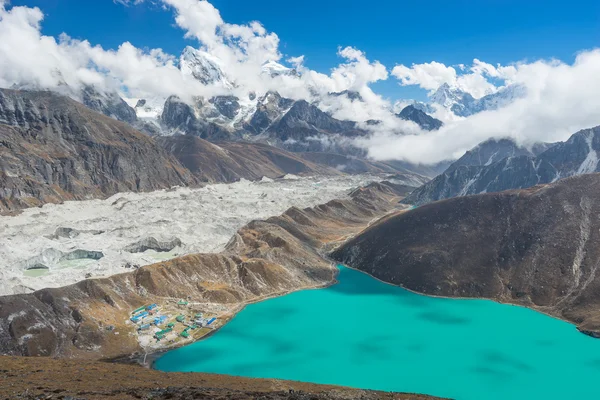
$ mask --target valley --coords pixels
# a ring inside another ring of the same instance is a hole
[[[49,204],[43,207],[27,209],[17,216],[0,216],[0,241],[7,245],[0,247],[0,295],[28,293],[45,288],[64,286],[89,278],[106,277],[146,265],[190,254],[220,252],[238,229],[255,219],[264,219],[284,212],[291,206],[302,208],[310,207],[335,199],[343,199],[353,189],[371,182],[376,177],[357,175],[352,176],[298,177],[291,175],[274,181],[268,178],[254,182],[244,180],[237,183],[210,185],[199,188],[178,188],[148,193],[120,193],[104,200],[69,201],[59,205]]]
[[[327,286],[334,281],[336,269],[325,256],[328,249],[360,231],[374,220],[396,209],[406,208],[398,203],[406,193],[407,187],[388,182],[370,184],[353,191],[346,197],[308,208],[291,207],[283,215],[263,220],[254,220],[237,231],[220,253],[189,254],[108,277],[86,279],[71,285],[39,290],[32,293],[4,296],[0,297],[0,352],[14,355],[89,358],[93,359],[121,357],[145,351],[138,337],[137,326],[129,321],[132,311],[142,306],[154,303],[163,305],[184,299],[197,310],[218,315],[221,324],[241,309],[245,304],[303,289]],[[169,343],[161,341],[161,347],[170,347]]]
[[[600,398],[596,377],[600,363],[600,106],[600,48],[593,48],[595,4],[546,4],[507,14],[498,5],[437,2],[331,3],[307,0],[301,4],[199,0],[130,0],[94,1],[0,0],[0,399],[160,399],[421,400],[439,398],[474,400]]]

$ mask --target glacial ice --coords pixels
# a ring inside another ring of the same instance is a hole
[[[17,216],[0,216],[0,295],[4,295],[67,285],[91,277],[108,276],[126,271],[133,266],[142,266],[192,253],[219,252],[237,230],[250,221],[281,214],[291,206],[303,208],[323,203],[335,198],[343,198],[354,188],[376,180],[372,175],[353,176],[296,178],[272,180],[266,179],[256,182],[242,181],[231,184],[217,184],[195,189],[181,188],[144,193],[120,193],[104,200],[73,201],[58,205],[48,204],[40,208],[27,209]],[[38,264],[40,269],[25,271]]]

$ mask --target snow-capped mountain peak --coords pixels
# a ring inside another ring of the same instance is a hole
[[[431,103],[440,105],[450,110],[456,115],[462,117],[466,117],[483,111],[499,109],[526,95],[526,88],[519,85],[512,85],[504,87],[495,92],[477,99],[473,97],[470,93],[464,91],[457,87],[452,86],[447,83],[443,83],[430,97]]]
[[[274,78],[275,77],[284,75],[285,76],[297,76],[299,75],[295,68],[289,68],[281,64],[271,60],[262,65],[262,73],[270,76]]]
[[[430,98],[433,103],[439,104],[447,108],[451,108],[456,104],[462,104],[474,101],[474,98],[469,93],[465,92],[458,88],[450,86],[448,83],[444,83],[432,94]]]
[[[221,84],[227,88],[233,88],[233,84],[227,77],[223,71],[221,60],[204,51],[192,48],[191,46],[187,46],[182,53],[180,60],[180,68],[183,74],[187,76],[191,76],[206,85],[215,84]]]

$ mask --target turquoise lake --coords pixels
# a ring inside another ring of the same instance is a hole
[[[340,267],[339,283],[326,289],[302,291],[248,306],[211,338],[168,352],[156,361],[155,368],[164,371],[207,372],[252,377],[275,378],[381,390],[423,393],[462,400],[553,399],[600,398],[600,341],[579,333],[573,325],[521,307],[500,304],[484,300],[459,300],[427,297],[385,284],[355,270]]]

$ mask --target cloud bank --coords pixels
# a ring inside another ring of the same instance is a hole
[[[412,162],[432,163],[459,157],[477,144],[491,138],[513,138],[521,145],[530,146],[537,142],[552,142],[565,140],[578,130],[600,125],[600,99],[597,94],[600,89],[600,81],[597,77],[600,66],[600,49],[580,52],[572,65],[555,60],[520,63],[509,66],[493,66],[476,60],[463,76],[453,68],[437,63],[414,65],[410,68],[394,68],[393,73],[399,80],[400,85],[414,84],[430,90],[438,83],[460,84],[462,77],[476,75],[477,79],[468,78],[473,82],[481,78],[500,78],[507,84],[523,85],[527,90],[527,96],[497,110],[482,112],[467,118],[447,121],[445,126],[438,131],[421,134],[400,135],[389,132],[382,132],[360,140],[360,145],[368,150],[371,157],[381,160],[388,159],[401,159]]]

